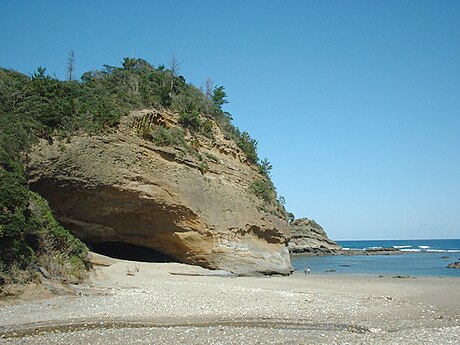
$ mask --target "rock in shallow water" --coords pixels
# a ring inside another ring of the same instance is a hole
[[[450,268],[453,268],[460,269],[460,262],[453,262],[455,263],[451,263],[446,267]]]

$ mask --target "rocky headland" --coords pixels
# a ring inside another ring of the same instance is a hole
[[[251,186],[264,178],[258,168],[248,162],[247,157],[233,141],[227,138],[215,122],[211,122],[212,138],[202,135],[184,138],[191,144],[186,146],[175,145],[161,146],[151,140],[151,133],[158,127],[169,129],[178,127],[178,114],[168,111],[151,109],[136,112],[122,118],[119,127],[103,135],[74,135],[70,138],[56,138],[52,141],[42,140],[32,148],[29,156],[28,173],[31,188],[47,199],[55,217],[76,236],[92,247],[105,243],[123,243],[150,248],[179,262],[215,269],[223,269],[239,275],[262,274],[288,274],[292,271],[287,244],[289,237],[289,227],[279,203],[264,200],[251,191]]]
[[[206,90],[196,88],[181,76],[161,65],[155,67],[143,59],[124,58],[120,67],[105,65],[103,69],[85,72],[79,81],[61,81],[46,74],[46,68],[40,67],[30,76],[11,70],[0,68],[0,82],[6,86],[4,99],[12,102],[1,103],[0,132],[0,233],[0,284],[32,280],[38,267],[65,281],[83,280],[90,268],[88,250],[122,259],[159,262],[172,261],[228,271],[236,275],[271,274],[289,275],[292,271],[288,247],[289,238],[293,252],[333,254],[337,248],[318,227],[309,228],[310,234],[298,234],[294,224],[294,233],[291,237],[288,215],[270,178],[272,166],[268,160],[258,158],[256,139],[232,124],[232,115],[221,108],[228,102],[225,87],[206,83]]]
[[[291,236],[288,246],[290,252],[294,254],[313,255],[332,255],[341,253],[341,247],[335,242],[329,239],[323,228],[313,220],[311,220],[306,218],[294,219],[290,224]]]

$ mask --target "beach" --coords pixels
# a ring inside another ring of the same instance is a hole
[[[44,298],[38,287],[25,293],[22,298],[2,302],[0,309],[0,343],[11,344],[286,344],[460,344],[460,278],[431,278],[423,277],[395,278],[391,276],[296,274],[290,276],[254,277],[232,277],[220,272],[177,263],[145,263],[110,259],[98,256],[98,265],[88,281],[48,295]]]

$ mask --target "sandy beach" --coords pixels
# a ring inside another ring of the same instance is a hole
[[[288,277],[231,277],[197,267],[174,263],[140,263],[97,257],[99,264],[86,283],[71,286],[68,292],[41,298],[29,293],[19,299],[3,302],[0,308],[0,343],[9,344],[460,344],[460,278],[400,278],[372,276],[316,275],[295,274]]]

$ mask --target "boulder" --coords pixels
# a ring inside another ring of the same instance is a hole
[[[256,166],[248,163],[245,155],[235,143],[225,137],[219,126],[213,125],[213,139],[203,136],[185,138],[194,146],[180,147],[160,147],[150,140],[146,140],[142,133],[146,126],[153,128],[159,123],[167,127],[177,125],[178,115],[164,111],[143,110],[124,117],[117,129],[103,135],[75,135],[68,139],[53,138],[52,142],[42,140],[32,148],[29,159],[28,172],[31,188],[47,199],[56,218],[75,235],[91,246],[103,242],[119,242],[151,248],[183,263],[199,265],[206,268],[226,270],[239,275],[264,274],[289,274],[292,270],[287,244],[290,230],[284,216],[274,204],[268,204],[250,192],[251,183],[262,177]]]
[[[448,264],[447,268],[448,267],[449,268],[453,268],[460,269],[460,262],[456,262]]]

